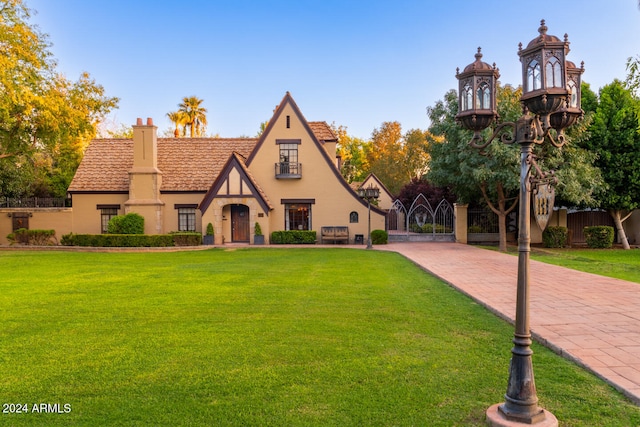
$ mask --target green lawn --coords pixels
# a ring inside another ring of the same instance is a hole
[[[640,283],[640,250],[636,249],[626,250],[616,249],[535,249],[531,253],[531,258],[539,261],[571,268],[577,270],[605,276],[617,278],[638,283]]]
[[[0,252],[0,367],[2,374],[0,389],[3,403],[27,404],[28,414],[0,414],[0,425],[245,426],[485,426],[484,411],[504,399],[513,328],[395,253],[346,249],[258,249],[138,253]],[[541,405],[556,415],[562,426],[640,426],[640,410],[600,380],[544,348],[534,344],[536,380]],[[59,404],[60,413],[33,413],[33,404]]]

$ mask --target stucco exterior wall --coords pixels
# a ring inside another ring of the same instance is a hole
[[[0,209],[0,244],[5,245],[10,244],[6,236],[13,232],[13,226],[12,217],[14,213],[29,214],[29,229],[44,229],[48,230],[52,229],[56,232],[55,237],[58,242],[64,234],[69,234],[72,230],[72,208],[49,208],[17,209],[7,208],[5,209]]]
[[[72,231],[76,234],[101,234],[101,210],[96,208],[99,205],[119,205],[118,215],[125,215],[125,203],[128,198],[128,194],[73,194],[73,212]]]
[[[301,200],[310,199],[314,201],[311,207],[311,229],[316,230],[319,234],[322,226],[348,226],[351,242],[356,234],[367,235],[367,205],[347,186],[343,185],[333,161],[327,157],[324,148],[317,146],[291,104],[285,104],[281,113],[270,129],[259,151],[257,151],[249,166],[252,174],[268,196],[275,209],[269,213],[268,227],[262,227],[264,234],[285,229],[285,205],[282,200]],[[300,179],[277,179],[275,172],[275,165],[279,160],[280,150],[277,140],[296,140],[300,140],[298,147],[298,161],[302,166]],[[371,210],[371,229],[385,229],[385,216]],[[358,212],[359,223],[350,223],[350,212]]]

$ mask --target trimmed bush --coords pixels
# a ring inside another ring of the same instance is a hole
[[[286,231],[275,231],[271,233],[270,244],[316,244],[316,231],[310,230],[306,230],[302,231],[298,230],[290,230]]]
[[[588,227],[584,227],[584,233],[586,240],[587,245],[591,248],[611,248],[613,244],[614,236],[614,231],[613,227],[609,226],[592,226]]]
[[[173,232],[175,233],[170,233],[173,238],[175,246],[196,246],[200,245],[202,241],[202,237],[201,233],[195,232]]]
[[[174,235],[153,235],[131,234],[101,234],[97,235],[83,234],[75,234],[71,233],[63,236],[61,240],[61,244],[67,246],[107,247],[168,247],[175,246]]]
[[[387,244],[388,242],[388,233],[384,230],[377,229],[371,231],[371,236],[372,244]]]
[[[543,246],[549,248],[562,248],[567,245],[568,237],[568,228],[561,226],[548,226],[543,232],[542,236],[543,242]]]
[[[128,213],[130,214],[114,216],[108,223],[108,234],[144,234],[144,217],[136,213]]]
[[[11,244],[19,243],[29,245],[47,246],[55,244],[54,240],[55,238],[55,230],[31,229],[32,230],[21,228],[6,236]]]

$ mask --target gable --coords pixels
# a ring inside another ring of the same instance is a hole
[[[220,198],[254,197],[266,213],[273,209],[267,197],[244,164],[243,160],[238,153],[233,153],[207,192],[199,207],[202,213],[206,212],[208,208],[215,198]]]

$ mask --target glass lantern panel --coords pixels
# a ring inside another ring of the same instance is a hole
[[[557,57],[552,56],[547,60],[546,67],[546,87],[549,88],[559,87],[563,87],[562,76],[562,67],[560,62]]]
[[[462,100],[462,109],[463,111],[468,110],[473,108],[473,99],[472,88],[467,84],[463,87]]]
[[[527,84],[526,91],[528,92],[540,89],[542,87],[541,78],[541,67],[538,61],[534,59],[529,64],[527,70]]]
[[[572,80],[573,81],[570,81],[568,87],[569,85],[570,101],[570,107],[577,108],[578,106],[578,92],[576,83]]]
[[[490,98],[490,94],[489,85],[486,83],[481,83],[476,92],[476,109],[491,109]]]

